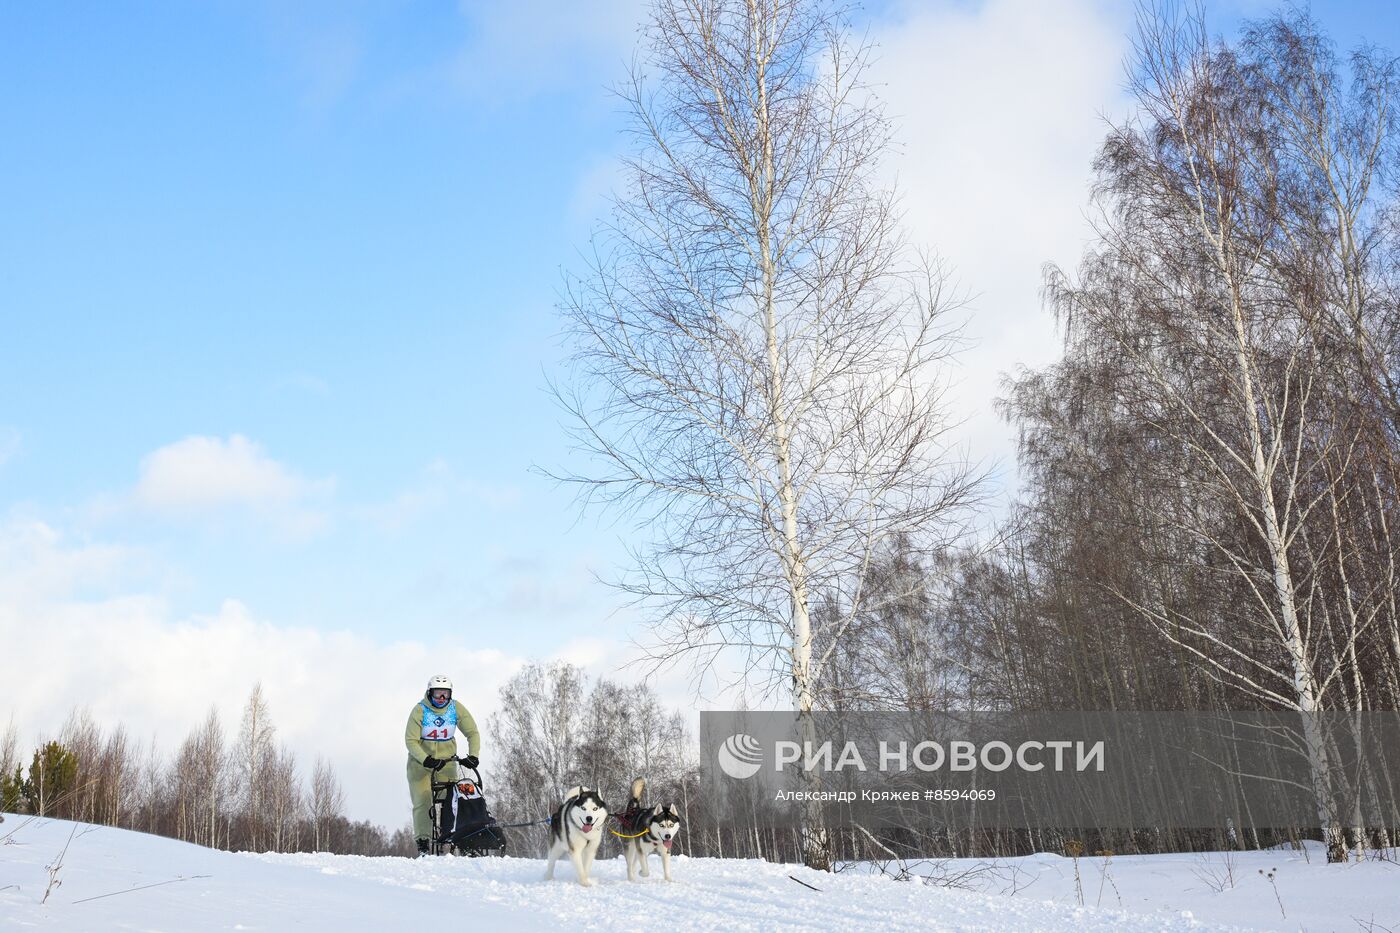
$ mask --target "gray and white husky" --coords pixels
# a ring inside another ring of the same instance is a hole
[[[642,877],[649,877],[649,857],[654,854],[660,856],[665,880],[671,882],[670,855],[673,841],[680,829],[680,816],[672,804],[641,809],[640,801],[645,785],[644,779],[638,778],[633,781],[631,797],[625,813],[631,816],[630,825],[626,830],[626,838],[622,839],[629,881],[638,881],[638,868]]]
[[[563,802],[551,817],[548,865],[545,880],[553,880],[555,863],[561,856],[567,855],[575,868],[580,884],[587,887],[596,884],[589,876],[589,871],[601,841],[608,815],[606,806],[597,793],[587,787],[579,786],[567,791]]]

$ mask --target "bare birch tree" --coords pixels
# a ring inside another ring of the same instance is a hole
[[[266,844],[265,834],[268,824],[264,798],[270,782],[270,769],[276,749],[274,744],[275,726],[271,717],[271,712],[259,682],[254,687],[245,706],[238,736],[233,753],[235,769],[240,783],[238,794],[245,826],[245,845],[256,852]]]
[[[939,266],[910,255],[900,235],[892,195],[873,183],[890,127],[860,77],[870,49],[851,41],[839,11],[822,0],[657,0],[644,27],[641,62],[622,92],[638,144],[610,219],[595,238],[589,275],[570,280],[563,306],[575,337],[574,380],[559,396],[574,417],[580,445],[595,456],[595,468],[576,476],[586,500],[610,503],[637,517],[653,540],[636,550],[635,572],[620,583],[658,622],[657,661],[688,655],[704,671],[725,649],[738,649],[749,672],[788,689],[806,734],[832,654],[870,598],[865,579],[874,555],[897,535],[927,550],[955,538],[979,485],[963,460],[950,454],[938,370],[957,345],[946,282]],[[815,806],[804,817],[806,863],[826,868],[828,839]],[[837,611],[815,620],[816,593],[829,594]]]
[[[139,819],[134,825],[148,833],[158,833],[163,812],[163,776],[164,768],[154,735],[148,740],[140,767],[138,780]]]
[[[1388,517],[1396,512],[1395,490],[1400,487],[1396,432],[1400,425],[1400,305],[1395,301],[1400,240],[1393,193],[1385,189],[1396,174],[1396,92],[1400,74],[1395,58],[1370,46],[1349,55],[1350,75],[1344,74],[1329,41],[1310,17],[1298,12],[1255,23],[1244,39],[1258,93],[1270,100],[1268,115],[1294,223],[1271,256],[1277,274],[1304,285],[1310,300],[1298,307],[1303,323],[1319,341],[1338,348],[1330,362],[1336,420],[1344,419],[1357,442],[1348,463],[1334,465],[1326,513],[1332,519],[1336,584],[1344,605],[1340,611],[1353,628],[1371,628],[1388,656],[1384,705],[1395,708],[1400,698],[1400,622],[1395,601],[1397,552],[1400,548]],[[1353,680],[1361,675],[1352,663]]]
[[[514,674],[500,690],[500,710],[490,718],[489,729],[497,765],[493,770],[496,785],[507,790],[503,804],[524,815],[547,812],[557,805],[564,789],[582,778],[578,773],[576,749],[586,716],[584,672],[562,661],[549,664],[532,662]]]
[[[264,778],[262,784],[262,805],[265,811],[268,836],[266,837],[272,851],[279,852],[297,851],[299,847],[299,833],[305,809],[305,800],[296,771],[295,754],[288,748],[282,746],[274,749],[264,764]]]
[[[313,847],[314,851],[329,851],[332,830],[344,817],[344,793],[334,769],[328,760],[317,755],[307,795],[309,812],[312,824]]]
[[[86,772],[74,794],[71,811],[81,820],[95,820],[101,770],[94,766],[100,761],[103,741],[101,731],[87,707],[80,707],[71,711],[60,731],[58,740],[62,746],[78,760],[80,771]]]
[[[225,796],[222,781],[226,754],[223,730],[215,707],[211,707],[203,723],[191,732],[181,745],[171,766],[169,781],[176,813],[176,837],[211,847],[219,847],[221,822],[226,816],[222,806]],[[223,843],[228,844],[226,834]]]
[[[18,727],[11,716],[3,733],[0,733],[0,812],[17,808],[22,780],[20,776],[21,760]]]

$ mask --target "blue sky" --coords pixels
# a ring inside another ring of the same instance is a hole
[[[591,574],[613,572],[632,529],[576,515],[569,495],[529,470],[568,463],[567,445],[544,384],[561,359],[555,291],[600,212],[625,146],[617,104],[606,92],[630,54],[642,0],[476,2],[0,3],[0,398],[0,683],[26,736],[52,730],[52,696],[77,681],[98,717],[171,743],[196,721],[185,704],[215,702],[232,721],[255,680],[262,679],[287,735],[313,753],[364,758],[346,773],[353,806],[386,823],[397,819],[400,720],[430,672],[449,670],[487,712],[501,680],[526,658],[562,657],[614,677],[642,630]],[[969,294],[971,348],[954,379],[969,452],[1014,477],[1011,436],[989,407],[1001,372],[1054,359],[1055,334],[1037,299],[1041,262],[1073,262],[1082,243],[1087,170],[1106,114],[1120,113],[1127,3],[894,0],[869,5],[861,17],[882,51],[875,71],[904,145],[888,170],[899,178],[913,236],[947,255]],[[1361,35],[1400,48],[1397,13],[1387,4],[1314,4],[1343,47]],[[383,743],[318,737],[317,716],[300,711],[312,689]],[[1251,2],[1213,8],[1222,27],[1267,7]],[[689,697],[682,682],[659,684],[675,703]]]
[[[331,524],[312,540],[260,541],[264,528],[223,527],[209,535],[180,523],[121,520],[121,534],[178,557],[187,579],[172,593],[177,607],[193,608],[233,591],[290,619],[367,628],[434,625],[476,614],[468,582],[491,571],[495,551],[555,565],[591,541],[568,538],[567,497],[526,473],[530,464],[562,457],[556,414],[541,388],[559,353],[552,302],[560,267],[587,231],[580,186],[615,149],[616,123],[599,67],[583,83],[514,91],[512,75],[497,73],[473,84],[474,20],[443,4],[336,5],[110,4],[87,7],[79,18],[61,5],[5,6],[0,76],[12,90],[1,104],[1,303],[7,323],[0,382],[13,452],[2,469],[7,505],[57,515],[133,485],[142,456],[187,436],[247,436],[289,471],[334,484]],[[422,487],[432,469],[466,484],[394,532],[340,513],[379,506]],[[113,530],[74,514],[71,527],[93,535]],[[515,499],[510,521],[501,520],[495,498]],[[426,599],[415,605],[400,596],[415,587]]]

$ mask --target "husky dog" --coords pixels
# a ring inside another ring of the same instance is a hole
[[[656,854],[660,856],[665,880],[671,882],[670,853],[673,839],[680,829],[680,816],[673,805],[659,806],[643,809],[639,803],[645,786],[644,779],[638,778],[633,781],[631,797],[623,817],[627,838],[622,839],[629,881],[637,881],[638,868],[642,877],[649,877],[649,856]]]
[[[563,802],[551,817],[548,865],[545,880],[553,880],[555,862],[562,856],[567,854],[576,871],[580,884],[587,887],[595,884],[588,874],[600,843],[608,815],[606,806],[597,793],[589,788],[580,786],[567,791]]]

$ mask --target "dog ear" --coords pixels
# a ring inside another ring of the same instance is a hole
[[[658,816],[662,813],[662,808],[658,805],[656,805],[649,809],[649,816],[654,817]]]
[[[668,804],[666,807],[666,813],[675,818],[679,819],[679,814],[674,805],[675,804]]]

